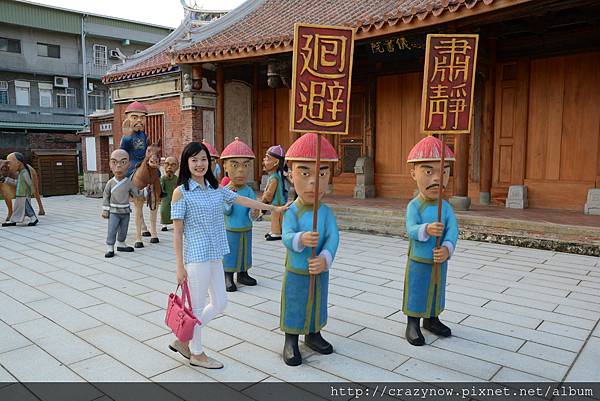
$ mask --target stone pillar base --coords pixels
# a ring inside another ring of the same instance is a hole
[[[490,205],[491,203],[491,193],[489,192],[480,192],[479,195],[479,203],[483,205]]]
[[[506,201],[506,208],[510,208],[523,209],[528,207],[528,196],[527,187],[523,185],[511,185],[509,189],[508,195]]]
[[[373,185],[356,185],[353,192],[353,197],[357,199],[362,199],[371,198],[375,197],[375,186]]]
[[[464,211],[469,210],[471,203],[471,201],[469,197],[465,196],[454,196],[450,197],[449,202],[453,207],[455,210],[459,210]]]
[[[600,188],[596,189],[589,189],[588,192],[587,201],[584,207],[584,213],[591,215],[600,215]]]
[[[104,187],[110,178],[109,174],[105,173],[91,172],[84,172],[84,191],[88,197],[102,197],[103,193]]]

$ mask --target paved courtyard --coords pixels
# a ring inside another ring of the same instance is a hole
[[[167,294],[175,289],[172,232],[159,232],[160,244],[149,244],[132,254],[118,254],[112,259],[104,259],[106,223],[100,216],[101,200],[75,196],[44,198],[47,213],[36,227],[0,228],[0,382],[16,381],[289,381],[600,381],[600,327],[600,261],[595,258],[461,240],[449,268],[446,309],[441,318],[451,326],[454,336],[441,339],[425,331],[427,346],[413,347],[404,340],[405,320],[401,307],[407,242],[397,238],[342,232],[340,248],[331,273],[328,324],[324,334],[335,346],[335,354],[322,357],[303,346],[304,365],[294,368],[284,365],[280,356],[284,336],[279,330],[279,305],[284,253],[282,243],[261,240],[269,224],[261,221],[254,226],[253,273],[260,285],[253,287],[240,286],[238,292],[228,294],[230,302],[224,314],[212,321],[204,331],[207,352],[225,363],[224,370],[193,368],[166,347],[173,337],[163,323]],[[132,245],[134,225],[132,220],[128,242]],[[3,219],[7,211],[2,201],[0,215]]]

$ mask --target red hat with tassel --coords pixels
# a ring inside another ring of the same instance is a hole
[[[430,161],[441,161],[441,156],[442,140],[432,136],[427,136],[419,141],[410,151],[407,159],[407,163],[412,163]],[[445,146],[445,161],[455,161],[455,156],[451,149],[447,146]]]
[[[317,147],[317,141],[318,135],[313,133],[307,133],[298,138],[290,147],[285,157],[286,160],[291,161],[316,161]],[[321,136],[321,149],[320,160],[324,162],[337,162],[339,159],[336,150],[324,136]]]
[[[251,148],[237,137],[235,137],[234,141],[225,147],[222,152],[220,158],[221,160],[225,159],[234,158],[250,158],[254,159],[255,156]]]
[[[202,144],[204,144],[209,151],[210,156],[213,157],[219,158],[219,153],[214,146],[204,139],[202,140]]]
[[[148,110],[147,109],[141,102],[135,101],[129,105],[128,106],[125,111],[125,114],[133,112],[148,114]]]

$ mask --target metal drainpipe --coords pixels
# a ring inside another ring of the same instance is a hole
[[[83,101],[84,121],[84,125],[88,127],[88,119],[87,92],[88,88],[87,75],[87,66],[86,47],[85,36],[86,38],[85,27],[85,19],[88,14],[82,14],[81,21],[81,48],[82,54],[83,76],[83,80],[82,97]]]

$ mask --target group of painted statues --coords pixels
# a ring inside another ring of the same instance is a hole
[[[335,216],[330,208],[320,201],[326,192],[337,154],[326,138],[315,134],[304,134],[291,145],[287,152],[279,145],[270,147],[261,161],[268,179],[260,201],[248,183],[255,157],[253,150],[237,137],[220,153],[206,141],[187,144],[179,160],[172,155],[164,160],[164,173],[160,172],[159,144],[149,144],[144,129],[146,107],[135,101],[127,109],[121,146],[110,155],[110,166],[113,176],[106,185],[103,196],[102,217],[108,220],[105,258],[114,257],[115,252],[126,252],[143,247],[141,236],[151,236],[150,243],[158,243],[156,220],[159,207],[162,231],[173,225],[178,283],[189,282],[193,311],[204,322],[194,332],[194,338],[188,344],[175,340],[169,347],[190,360],[191,365],[219,369],[223,364],[204,354],[201,342],[201,328],[226,307],[226,292],[237,291],[236,284],[255,286],[258,281],[249,274],[252,264],[252,228],[261,210],[271,210],[271,228],[264,238],[268,241],[281,240],[286,252],[281,294],[280,328],[285,334],[283,360],[287,365],[296,366],[303,362],[297,340],[303,334],[305,345],[321,354],[331,354],[334,348],[320,333],[327,323],[329,273],[335,258],[340,238]],[[409,248],[405,272],[402,310],[407,317],[405,337],[410,344],[420,346],[425,344],[420,322],[422,317],[424,329],[441,336],[451,336],[451,330],[438,319],[445,306],[445,291],[448,261],[457,246],[458,228],[452,207],[443,200],[441,222],[438,222],[438,196],[448,182],[450,165],[454,158],[453,152],[434,136],[428,136],[415,145],[407,159],[419,193],[407,205],[406,220]],[[15,205],[3,226],[17,225],[29,216],[29,227],[38,223],[29,198],[35,194],[42,214],[43,210],[37,189],[37,174],[25,161],[22,154],[13,153],[0,166],[0,185],[4,199],[15,198]],[[134,247],[127,245],[126,239],[131,210],[130,197],[135,205],[136,235]],[[312,231],[316,181],[319,180],[317,230]],[[150,207],[151,221],[149,233],[143,220],[142,208],[145,202]],[[297,198],[288,203],[287,180],[293,185]],[[321,154],[318,172],[316,149],[320,137]],[[445,152],[446,166],[440,166],[441,152]],[[223,163],[223,178],[217,160]],[[14,195],[6,188],[11,184]]]
[[[155,219],[158,201],[163,232],[174,224],[178,283],[189,281],[194,312],[206,325],[213,316],[225,308],[227,292],[237,291],[236,283],[253,287],[258,281],[249,274],[252,267],[252,229],[261,209],[271,211],[271,229],[265,236],[266,241],[282,240],[286,251],[280,310],[280,329],[285,333],[283,360],[287,365],[296,366],[303,362],[297,340],[303,334],[305,345],[321,354],[331,354],[334,348],[320,333],[327,323],[329,274],[339,245],[339,232],[333,211],[320,201],[317,213],[317,230],[313,231],[313,206],[315,198],[315,182],[319,180],[319,201],[327,190],[334,162],[339,161],[335,149],[325,138],[312,134],[303,135],[291,145],[287,152],[279,145],[269,147],[261,162],[268,179],[260,201],[248,182],[256,156],[251,148],[237,137],[219,153],[209,142],[187,144],[181,156],[181,165],[173,155],[165,159],[163,175],[159,173],[158,146],[148,144],[143,129],[144,106],[136,102],[127,109],[126,129],[120,148],[112,153],[110,165],[114,175],[104,191],[103,217],[108,218],[107,257],[113,257],[115,240],[119,252],[134,251],[125,242],[130,210],[128,198],[132,197],[136,206],[136,247],[142,246],[140,232],[147,231],[141,218],[143,202],[147,202],[151,210],[151,242],[158,242]],[[403,313],[408,317],[405,337],[410,344],[420,346],[426,344],[420,326],[438,336],[451,336],[451,330],[438,319],[445,306],[445,290],[448,260],[454,252],[458,236],[458,225],[451,206],[443,200],[441,223],[437,216],[440,187],[448,184],[450,164],[455,158],[448,146],[443,151],[440,139],[430,136],[417,143],[408,156],[412,176],[418,186],[418,195],[407,205],[406,222],[409,246],[404,283]],[[170,348],[188,358],[193,366],[220,368],[223,364],[203,353],[200,326],[189,344],[174,340]],[[292,203],[288,203],[287,180],[292,183],[297,197]],[[321,141],[320,168],[316,170],[316,144],[319,137]],[[209,206],[222,211],[222,221],[210,216]],[[439,168],[442,151],[446,152],[444,169]],[[219,240],[221,223],[227,245]],[[222,161],[223,177],[217,160]]]

